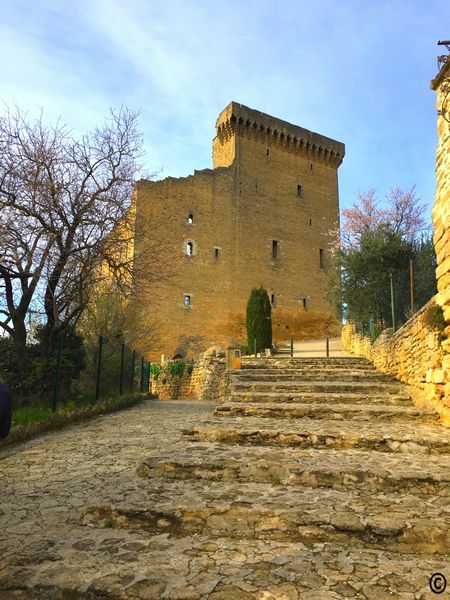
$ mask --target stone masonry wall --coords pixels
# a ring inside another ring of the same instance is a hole
[[[151,380],[151,393],[158,396],[159,400],[171,400],[193,398],[204,401],[216,401],[218,398],[221,378],[225,372],[225,358],[207,357],[202,356],[194,362],[194,367],[190,375],[186,369],[182,376],[170,376],[168,369],[170,362],[166,365],[167,371],[161,372],[157,380]],[[162,383],[165,376],[166,384]]]
[[[353,324],[345,324],[342,333],[342,341],[344,349],[354,354],[364,356],[373,362],[375,366],[383,372],[394,376],[404,383],[416,386],[422,389],[429,404],[433,406],[439,413],[443,422],[450,425],[450,413],[448,404],[445,397],[445,387],[450,375],[449,363],[444,362],[445,354],[441,345],[439,332],[427,325],[427,312],[436,300],[432,299],[408,321],[393,334],[392,329],[385,330],[373,343],[368,336],[357,333]]]
[[[434,228],[434,242],[437,258],[437,268],[436,272],[438,292],[436,299],[437,303],[442,307],[447,325],[446,333],[448,338],[442,342],[443,360],[443,365],[448,375],[444,390],[445,401],[450,407],[450,57],[448,57],[436,78],[431,83],[431,87],[437,92],[438,126],[438,143],[436,161],[436,169],[437,185],[432,215]]]

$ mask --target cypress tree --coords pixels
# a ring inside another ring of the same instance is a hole
[[[247,343],[249,352],[254,352],[256,338],[256,351],[259,352],[266,348],[270,348],[272,344],[272,332],[271,309],[270,301],[266,290],[262,287],[258,288],[253,288],[247,304],[246,316]]]

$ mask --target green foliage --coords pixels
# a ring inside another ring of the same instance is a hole
[[[37,399],[44,405],[49,402],[53,389],[53,385],[55,378],[59,337],[57,332],[56,342],[53,346],[53,350],[49,357],[43,357],[41,351],[43,342],[47,333],[45,326],[37,326],[35,334],[35,342],[27,346],[28,362],[28,367],[25,377],[21,378],[16,377],[19,370],[16,356],[14,352],[11,338],[0,338],[0,380],[12,389],[15,406],[35,404]],[[60,396],[65,397],[69,395],[73,385],[78,379],[85,366],[85,359],[86,355],[82,337],[72,329],[68,329],[63,333],[61,352],[60,377]]]
[[[380,330],[392,326],[390,282],[390,273],[393,277],[395,314],[397,326],[412,316],[410,304],[410,276],[409,271],[410,259],[413,259],[414,269],[415,311],[424,305],[436,292],[436,284],[435,275],[436,259],[431,238],[413,242],[405,239],[402,231],[395,231],[388,224],[381,224],[374,230],[367,229],[360,237],[358,244],[341,250],[337,255],[338,266],[336,273],[328,282],[328,296],[335,306],[337,315],[344,304],[346,318],[360,325],[362,329],[366,328],[370,319],[374,319]]]
[[[61,340],[61,358],[59,380],[60,378],[60,391],[62,396],[69,394],[72,382],[78,379],[82,371],[86,365],[86,354],[82,336],[76,332],[72,327],[64,331],[61,339],[61,333],[56,330],[55,337],[50,356],[45,358],[38,356],[30,364],[30,368],[33,385],[40,387],[46,397],[50,396],[53,390],[53,383],[56,375],[57,357],[60,340]],[[32,349],[32,353],[36,355],[40,352],[47,339],[48,331],[47,326],[37,327],[35,336],[37,343]]]
[[[155,363],[151,363],[150,368],[152,379],[155,381],[157,381],[159,377],[162,367],[159,365]]]
[[[431,329],[440,331],[442,333],[446,326],[442,307],[433,302],[425,311],[424,316],[424,321],[425,325]]]
[[[16,394],[22,391],[23,382],[18,380],[17,374],[19,371],[16,355],[14,351],[12,340],[10,337],[0,337],[0,382],[10,387],[15,395]]]
[[[401,234],[394,232],[389,226],[381,225],[377,230],[365,232],[361,237],[359,248],[351,248],[341,252],[342,266],[343,270],[342,277],[342,298],[346,308],[347,318],[357,322],[366,322],[372,317],[378,318],[385,324],[391,325],[390,292],[390,273],[399,290],[399,275],[407,269],[411,252],[410,244],[403,239]],[[398,300],[406,296],[403,294],[398,294]]]
[[[379,336],[382,332],[382,329],[380,325],[376,324],[374,327],[372,336],[371,337],[372,342],[374,342]]]
[[[190,375],[192,374],[194,368],[194,364],[193,363],[189,363],[186,368],[187,374]]]
[[[256,339],[256,351],[259,352],[264,349],[272,347],[272,331],[271,308],[270,301],[267,292],[263,287],[258,288],[253,288],[247,304],[246,315],[247,345],[253,352]]]
[[[182,360],[178,360],[170,364],[169,371],[170,375],[173,377],[177,376],[181,377],[183,375],[185,368],[185,364]]]
[[[167,384],[167,378],[164,376],[161,381],[162,384],[165,385]]]
[[[425,305],[437,292],[436,270],[437,262],[433,241],[431,235],[429,238],[425,238],[415,243],[413,248],[414,270],[414,302],[416,310]]]

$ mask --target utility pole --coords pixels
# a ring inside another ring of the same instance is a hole
[[[391,272],[390,274],[390,283],[391,299],[391,303],[392,323],[392,327],[395,332],[395,311],[394,296],[393,277]]]

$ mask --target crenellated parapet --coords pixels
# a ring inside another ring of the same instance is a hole
[[[337,168],[342,162],[345,152],[345,147],[343,143],[273,117],[232,101],[221,113],[216,122],[216,141],[223,145],[229,142],[233,137],[238,136],[272,147],[276,147],[287,152],[313,158]]]

